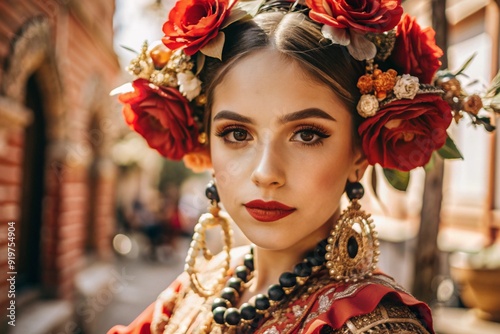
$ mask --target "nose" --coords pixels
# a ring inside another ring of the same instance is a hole
[[[252,173],[251,178],[252,182],[259,187],[266,188],[279,188],[285,184],[285,173],[283,169],[283,157],[279,154],[279,150],[273,148],[268,144],[262,149],[258,158],[259,159]]]

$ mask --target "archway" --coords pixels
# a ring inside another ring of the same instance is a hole
[[[25,129],[24,152],[22,171],[21,214],[20,218],[18,242],[19,255],[18,264],[18,290],[21,294],[25,290],[39,288],[41,281],[41,267],[40,246],[42,222],[42,206],[44,190],[44,169],[45,163],[46,127],[43,106],[43,99],[35,73],[27,80],[26,89],[25,106],[33,111],[33,122]]]
[[[48,171],[47,167],[58,158],[55,153],[57,145],[63,138],[64,129],[62,120],[63,110],[62,90],[51,35],[51,28],[46,18],[36,17],[23,24],[11,42],[11,49],[4,65],[3,79],[0,88],[0,97],[11,104],[13,110],[25,110],[33,121],[30,125],[25,125],[24,138],[20,147],[23,151],[19,204],[20,211],[19,216],[17,248],[18,256],[18,292],[35,291],[34,298],[40,293],[51,293],[47,285],[47,272],[51,272],[52,277],[56,276],[55,241],[57,237],[56,220],[53,214],[50,222],[46,221],[48,216],[46,205],[48,184],[47,179]],[[57,180],[57,175],[51,178]],[[27,301],[32,298],[22,298]]]

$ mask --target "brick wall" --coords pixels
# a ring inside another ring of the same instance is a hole
[[[9,302],[7,295],[7,282],[3,275],[7,272],[6,245],[7,221],[19,222],[21,218],[22,194],[27,185],[23,183],[23,153],[25,149],[25,128],[37,119],[25,104],[27,81],[30,76],[36,76],[43,102],[42,108],[46,139],[44,165],[38,167],[43,169],[43,205],[41,213],[40,250],[40,272],[41,296],[71,300],[73,293],[75,275],[86,263],[87,225],[90,217],[89,208],[94,208],[93,236],[96,256],[101,259],[109,259],[112,255],[110,238],[114,229],[114,167],[108,160],[117,113],[115,103],[107,94],[115,85],[119,66],[112,47],[114,1],[89,0],[84,2],[69,0],[5,0],[0,2],[0,82],[0,265],[2,278],[0,282],[0,308],[5,309]],[[90,198],[89,179],[89,170],[94,159],[98,159],[95,198]],[[44,39],[44,32],[35,29],[46,30],[48,37]],[[15,105],[19,113],[8,106]],[[43,22],[37,25],[32,22]]]
[[[0,232],[0,260],[1,279],[0,284],[0,306],[3,311],[8,307],[8,297],[9,283],[7,280],[7,272],[13,271],[8,268],[7,261],[8,242],[7,235],[9,221],[16,221],[19,216],[19,203],[21,184],[20,168],[21,162],[21,156],[20,151],[23,146],[23,131],[19,128],[4,133],[4,144],[0,151]]]

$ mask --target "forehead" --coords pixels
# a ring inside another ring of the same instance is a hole
[[[259,50],[239,60],[228,70],[214,90],[212,109],[212,118],[218,110],[231,110],[239,112],[243,112],[248,109],[287,112],[308,108],[318,108],[335,114],[334,117],[338,119],[341,115],[348,116],[347,109],[340,99],[330,87],[311,75],[298,61],[272,50]]]

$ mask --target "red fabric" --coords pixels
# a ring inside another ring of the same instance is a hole
[[[151,324],[153,320],[153,316],[156,302],[153,302],[131,323],[127,326],[119,325],[112,327],[106,334],[151,334]],[[171,284],[166,290],[173,292],[172,296],[179,292],[182,287],[180,279],[179,278],[174,281]],[[172,309],[163,308],[163,313],[170,316]]]
[[[384,298],[390,298],[410,307],[417,316],[425,325],[431,334],[434,334],[431,312],[428,306],[396,287],[393,280],[382,274],[377,274],[372,278],[362,282],[352,292],[353,284],[340,284],[333,282],[322,288],[305,300],[300,298],[288,308],[293,309],[294,305],[304,310],[299,317],[290,312],[278,323],[265,324],[257,330],[257,333],[263,333],[273,327],[281,332],[287,326],[291,333],[297,333],[300,329],[302,334],[318,334],[323,326],[327,325],[337,329],[341,328],[348,319],[361,315],[371,313]],[[115,326],[106,334],[151,334],[151,323],[153,318],[154,302],[128,326]],[[173,282],[168,289],[177,294],[182,287],[181,278]],[[171,309],[163,308],[164,314],[170,315]],[[307,317],[312,314],[316,314],[311,320]],[[300,328],[303,324],[305,328]]]
[[[405,293],[398,291],[386,286],[375,284],[371,284],[362,288],[355,294],[349,297],[336,300],[327,312],[320,314],[307,328],[306,333],[317,333],[323,326],[328,325],[336,329],[341,328],[348,319],[361,315],[371,313],[375,309],[382,299],[387,298],[392,298],[412,308],[426,326],[430,333],[434,333],[431,312],[430,308],[424,303]],[[317,301],[310,311],[316,312],[319,306]],[[320,293],[325,292],[323,289]]]

